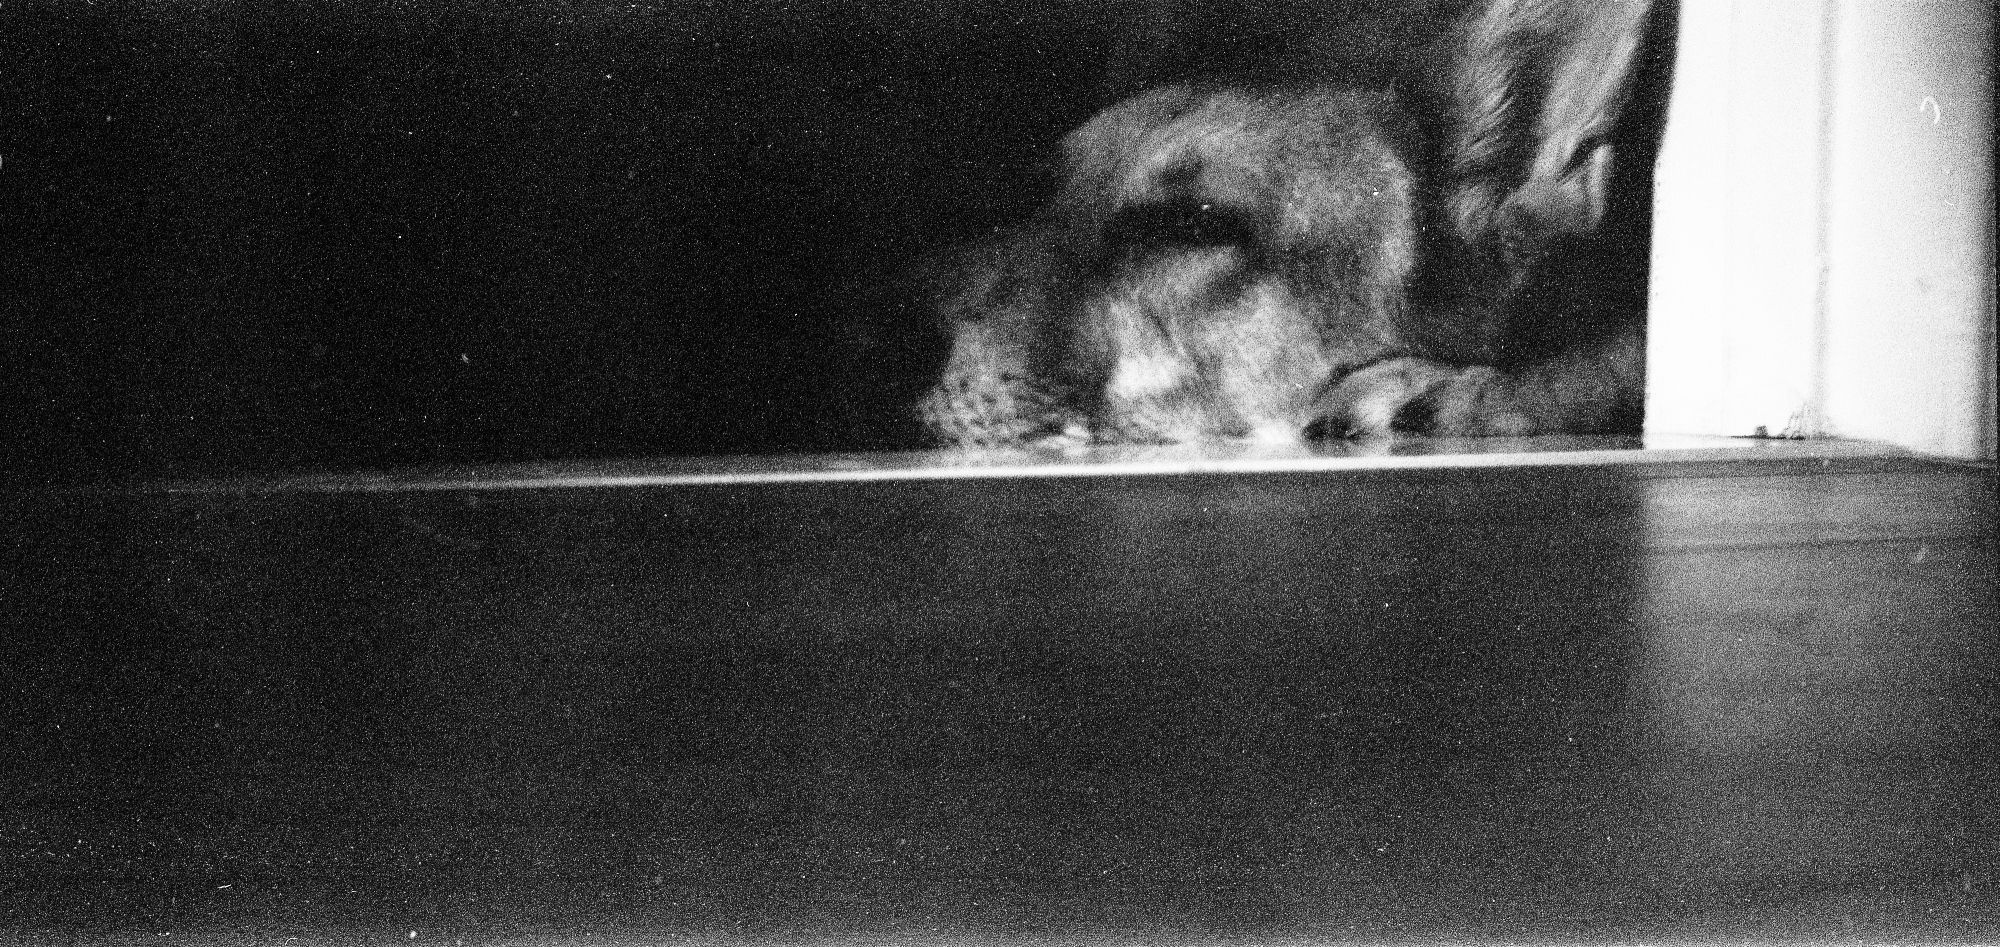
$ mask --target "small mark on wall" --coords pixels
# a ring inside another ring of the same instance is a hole
[[[1922,98],[1919,104],[1919,111],[1930,116],[1933,126],[1942,125],[1941,107],[1935,97],[1926,95]]]

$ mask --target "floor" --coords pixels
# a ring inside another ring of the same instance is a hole
[[[1168,455],[816,458],[404,471],[0,494],[10,527],[0,691],[0,943],[858,944],[1977,941],[2000,939],[1994,470],[1841,444],[1565,442],[1408,444]]]

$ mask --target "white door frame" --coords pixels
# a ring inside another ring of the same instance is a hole
[[[1675,83],[1658,173],[1646,429],[1659,434],[1834,436],[1886,442],[1936,455],[1990,459],[1995,457],[1994,182],[1992,167],[1992,12],[1987,0],[1682,0]]]

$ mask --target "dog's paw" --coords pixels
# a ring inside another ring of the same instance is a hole
[[[1312,430],[1328,436],[1351,437],[1380,436],[1398,432],[1443,437],[1516,436],[1534,433],[1535,424],[1517,403],[1511,378],[1488,366],[1456,366],[1419,358],[1398,358],[1368,366],[1340,380],[1322,403]]]

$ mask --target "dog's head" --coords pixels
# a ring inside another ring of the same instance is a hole
[[[1424,81],[1383,81],[1384,70],[1297,69],[1204,76],[1138,93],[1104,109],[1064,138],[1060,188],[1037,219],[983,247],[944,307],[955,342],[944,378],[923,405],[931,431],[952,444],[1017,443],[1051,433],[1118,441],[1180,441],[1219,437],[1296,438],[1316,428],[1350,430],[1328,408],[1355,400],[1340,384],[1370,366],[1417,358],[1445,372],[1517,361],[1537,321],[1570,335],[1575,311],[1550,291],[1551,248],[1593,235],[1604,218],[1611,136],[1635,58],[1645,5],[1554,0],[1542,5],[1465,2],[1421,60],[1437,67]],[[1374,401],[1407,402],[1424,386],[1401,379]]]
[[[1099,114],[1064,141],[1065,187],[1050,209],[1066,260],[1061,373],[1076,390],[1089,393],[1090,427],[1096,436],[1127,440],[1184,440],[1204,436],[1295,436],[1312,420],[1318,401],[1332,380],[1392,352],[1419,250],[1420,194],[1406,123],[1392,96],[1330,85],[1173,87],[1138,96]]]

